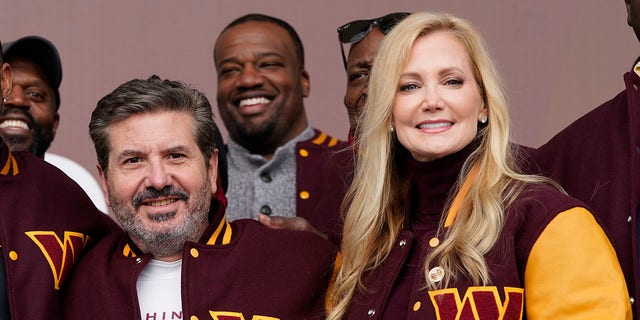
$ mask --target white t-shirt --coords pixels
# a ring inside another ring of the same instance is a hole
[[[174,320],[183,319],[182,315],[181,296],[181,273],[182,261],[166,262],[155,260],[151,260],[143,269],[137,280],[137,291],[142,320]]]

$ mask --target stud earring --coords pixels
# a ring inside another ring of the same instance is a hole
[[[487,115],[484,114],[480,116],[479,122],[483,124],[486,124],[488,120],[488,119]]]
[[[2,99],[3,103],[7,103],[8,102],[8,98],[7,97],[3,97]]]
[[[392,134],[393,133],[395,129],[394,130],[393,124],[389,124],[389,130]]]

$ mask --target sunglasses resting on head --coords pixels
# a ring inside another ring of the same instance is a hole
[[[337,29],[344,67],[347,69],[347,61],[343,44],[352,44],[360,41],[368,35],[374,25],[378,27],[381,32],[386,35],[389,32],[403,19],[411,13],[404,12],[396,12],[378,18],[366,20],[357,20],[344,24]]]

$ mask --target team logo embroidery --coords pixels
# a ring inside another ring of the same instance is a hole
[[[54,282],[54,287],[57,291],[68,275],[77,259],[79,258],[82,251],[90,238],[82,233],[66,231],[64,233],[64,238],[62,241],[54,231],[31,231],[26,233],[40,249],[48,262],[52,271]]]
[[[238,312],[216,311],[210,311],[210,315],[211,315],[213,320],[248,320],[250,319],[244,317],[242,313]],[[255,315],[249,320],[281,320],[278,318],[271,317],[265,316]]]
[[[502,303],[496,287],[469,287],[461,300],[458,289],[454,288],[450,288],[429,292],[430,299],[434,306],[438,320],[482,320],[486,319],[509,320],[517,320],[522,319],[523,314],[524,296],[524,289],[520,288],[508,287],[504,287],[505,297],[505,301]]]

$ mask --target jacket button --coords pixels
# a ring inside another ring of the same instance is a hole
[[[633,304],[634,304],[635,300],[634,297],[630,297],[630,303]]]
[[[272,180],[271,176],[267,173],[262,173],[260,176],[261,180],[266,183],[270,183]]]
[[[268,205],[264,205],[259,209],[260,213],[267,215],[271,215],[272,211],[270,207]]]
[[[198,320],[198,317],[194,315],[190,317],[190,320]]]
[[[301,199],[305,200],[308,199],[309,199],[310,195],[311,194],[307,191],[301,191],[299,195]]]
[[[367,313],[369,317],[374,317],[376,312],[375,309],[369,309]]]
[[[299,152],[300,156],[304,157],[308,157],[309,155],[309,154],[308,150],[304,149],[300,149]]]
[[[421,303],[422,302],[418,301],[414,303],[413,307],[413,311],[416,312],[421,308]]]
[[[143,261],[142,258],[139,257],[135,259],[136,264],[138,264],[142,262]]]
[[[16,261],[18,258],[18,253],[15,251],[10,251],[9,254],[9,258],[14,261]]]
[[[199,251],[195,248],[191,248],[190,251],[191,256],[194,258],[198,258],[199,254]]]
[[[433,248],[437,247],[439,244],[439,239],[436,237],[434,237],[429,240],[429,246]]]
[[[404,247],[406,244],[406,240],[403,239],[399,241],[399,245],[400,247]]]
[[[630,223],[632,220],[632,216],[628,216],[627,222]]]

